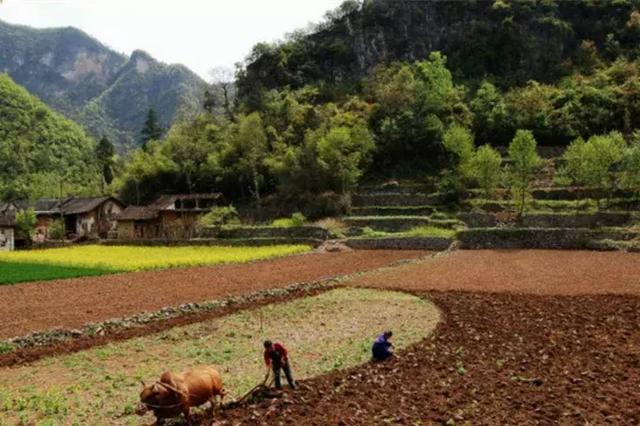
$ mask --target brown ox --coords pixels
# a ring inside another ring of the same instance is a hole
[[[189,369],[179,374],[166,371],[161,377],[159,381],[147,386],[143,381],[143,389],[140,395],[141,404],[138,409],[138,414],[143,415],[150,409],[154,412],[159,425],[165,418],[172,418],[184,414],[188,424],[191,425],[190,414],[190,408],[202,405],[210,400],[212,411],[216,401],[216,396],[220,396],[221,405],[225,394],[220,373],[215,368],[206,366]]]

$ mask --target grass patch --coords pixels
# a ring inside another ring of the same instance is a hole
[[[408,237],[437,237],[450,238],[455,237],[456,231],[452,229],[441,228],[430,226],[420,226],[412,229],[402,234]]]
[[[102,275],[115,272],[113,270],[102,268],[80,267],[40,264],[42,263],[14,262],[10,262],[0,261],[0,285],[13,284],[24,282],[72,278],[84,276],[93,276]]]
[[[229,263],[239,263],[307,252],[312,249],[306,245],[284,245],[253,247],[146,247],[89,245],[45,250],[19,251],[0,253],[0,283],[21,282],[40,279],[67,278],[76,276],[97,275],[108,273],[210,265]]]
[[[304,226],[307,220],[303,214],[298,212],[293,214],[290,218],[283,218],[277,219],[272,222],[271,226],[276,227],[284,227],[282,228],[295,227]]]
[[[206,322],[177,328],[150,336],[130,340],[70,355],[46,359],[28,366],[0,369],[0,418],[8,424],[17,424],[22,417],[29,424],[50,421],[56,424],[100,424],[109,425],[138,424],[139,420],[128,414],[138,401],[140,389],[139,380],[155,381],[165,369],[180,371],[189,366],[208,364],[219,365],[228,391],[237,397],[264,378],[261,341],[266,338],[283,341],[290,350],[292,367],[296,377],[300,379],[360,364],[369,360],[371,343],[376,334],[386,329],[393,329],[395,346],[402,348],[422,340],[435,326],[439,317],[437,309],[429,302],[404,293],[363,289],[338,289],[317,296],[243,312]]]
[[[416,227],[404,232],[393,232],[377,231],[367,227],[363,228],[361,237],[372,238],[399,237],[397,238],[408,237],[424,237],[422,238],[432,237],[452,238],[457,234],[455,229],[442,228],[425,225]]]

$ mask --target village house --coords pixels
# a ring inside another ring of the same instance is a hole
[[[194,236],[197,222],[200,216],[208,212],[214,207],[218,206],[223,200],[222,194],[218,193],[198,194],[163,195],[147,206],[129,206],[117,216],[117,231],[119,239],[143,239],[166,238],[170,239],[189,238]]]
[[[13,217],[9,216],[0,215],[0,252],[5,251],[12,251],[15,246],[15,231],[16,225]]]
[[[52,223],[57,219],[64,219],[64,224],[67,237],[73,238],[95,236],[107,238],[110,234],[115,235],[117,227],[115,216],[123,210],[125,205],[114,197],[104,196],[105,197],[82,198],[69,197],[61,199],[39,199],[34,201],[24,200],[18,200],[7,203],[0,203],[0,215],[15,217],[18,211],[33,208],[37,219],[35,230],[35,241],[42,241],[50,238],[49,231]]]
[[[122,202],[113,197],[105,196],[106,197],[88,198],[72,198],[66,201],[62,206],[62,213],[64,218],[67,235],[73,235],[79,237],[97,236],[101,238],[108,238],[110,233],[116,234],[117,227],[117,222],[116,217],[124,210],[125,206]]]

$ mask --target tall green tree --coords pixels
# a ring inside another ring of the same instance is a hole
[[[321,166],[329,173],[327,174],[337,180],[339,191],[344,194],[351,190],[357,183],[362,174],[362,167],[367,160],[370,153],[374,147],[373,138],[370,132],[365,126],[358,125],[351,128],[343,126],[331,128],[326,135],[320,138],[318,145],[318,159]]]
[[[146,149],[148,142],[152,140],[158,140],[163,136],[164,130],[159,123],[159,120],[155,109],[151,108],[148,112],[144,125],[141,132],[141,148]]]
[[[243,174],[249,177],[252,184],[252,193],[255,199],[258,220],[261,220],[262,216],[261,186],[264,179],[263,173],[266,159],[268,154],[268,141],[261,116],[257,113],[253,113],[247,116],[240,117],[237,127],[237,132],[234,139],[234,147],[239,155],[239,159],[238,166]]]
[[[188,192],[192,193],[197,179],[203,175],[207,166],[209,154],[214,151],[218,137],[218,127],[206,117],[201,116],[192,122],[188,123],[179,123],[173,126],[168,133],[160,149],[167,158],[174,163],[186,182]]]
[[[110,185],[113,180],[113,170],[115,151],[113,144],[105,137],[103,137],[96,146],[95,151],[96,158],[98,165],[102,172],[101,187],[101,191],[103,194],[105,185]]]
[[[622,171],[623,175],[622,180],[624,187],[635,192],[640,192],[640,133],[636,132],[634,135],[632,142],[626,149],[624,155],[622,166]]]
[[[502,159],[500,153],[488,145],[483,145],[476,151],[471,161],[472,174],[484,192],[487,198],[493,198],[500,179]]]
[[[468,129],[461,125],[455,124],[446,130],[443,136],[443,145],[446,151],[452,154],[454,158],[454,172],[457,185],[456,192],[460,194],[464,192],[465,182],[473,176],[472,171],[472,161],[474,153],[474,139],[472,134]]]
[[[487,143],[502,141],[509,128],[507,106],[501,93],[491,82],[483,81],[470,103],[471,110],[474,115],[474,132],[479,141]]]
[[[509,158],[511,162],[509,169],[509,178],[512,194],[520,215],[524,214],[532,182],[536,172],[540,165],[541,160],[537,153],[537,143],[531,131],[525,130],[518,130],[509,147]]]

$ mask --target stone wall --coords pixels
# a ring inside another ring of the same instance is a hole
[[[473,212],[464,212],[458,214],[458,218],[463,222],[470,228],[486,228],[493,227],[497,226],[497,220],[495,215],[489,213]]]
[[[10,251],[14,250],[15,244],[14,237],[15,239],[14,230],[15,229],[7,227],[8,228],[0,228],[0,251]]]
[[[352,206],[419,206],[439,204],[442,200],[441,196],[434,194],[429,195],[425,194],[383,193],[372,193],[368,194],[355,194],[352,198]]]
[[[527,214],[520,218],[514,225],[523,228],[586,228],[609,227],[618,227],[630,225],[633,219],[632,214],[624,212],[600,212],[592,214],[573,214],[543,213]],[[498,226],[498,221],[495,215],[490,213],[472,212],[467,212],[458,214],[458,218],[462,221],[470,228],[488,228]]]
[[[220,228],[210,227],[206,227],[199,231],[198,236],[202,238],[236,239],[249,238],[308,238],[312,239],[325,240],[330,238],[330,232],[325,228],[317,226],[278,227],[265,226],[244,227],[241,226],[237,227],[226,227]]]
[[[532,195],[535,199],[546,200],[562,200],[595,199],[618,198],[630,198],[635,196],[634,192],[622,190],[613,190],[613,191],[595,188],[551,188],[547,189],[537,189],[532,191]]]
[[[428,216],[434,213],[436,209],[435,206],[415,206],[411,207],[393,206],[386,207],[382,206],[371,206],[367,207],[358,207],[350,209],[353,216],[401,216],[405,215],[420,216]]]
[[[590,242],[603,239],[624,240],[635,238],[638,234],[625,232],[599,231],[575,228],[559,228],[551,229],[529,228],[480,228],[461,231],[457,234],[462,249],[587,249],[592,246]]]
[[[324,240],[309,238],[295,238],[250,238],[228,239],[200,238],[185,240],[156,239],[138,240],[102,240],[97,244],[108,246],[148,246],[155,247],[170,246],[174,247],[179,246],[259,246],[302,244],[317,247],[322,244]]]
[[[342,220],[350,227],[357,227],[361,228],[368,227],[376,231],[393,232],[404,232],[420,226],[435,226],[435,227],[451,229],[460,224],[455,220],[437,220],[426,218],[404,218],[400,217],[396,218],[388,217],[372,218],[348,217]]]
[[[345,243],[349,248],[366,250],[369,249],[373,250],[377,249],[386,250],[423,250],[442,251],[448,249],[450,245],[455,241],[451,238],[431,237],[412,237],[400,238],[388,237],[386,238],[354,238],[346,240]]]
[[[632,218],[631,214],[622,212],[618,213],[614,212],[600,212],[593,214],[537,214],[525,215],[519,221],[517,225],[526,228],[593,228],[605,226],[624,226],[629,225]]]

